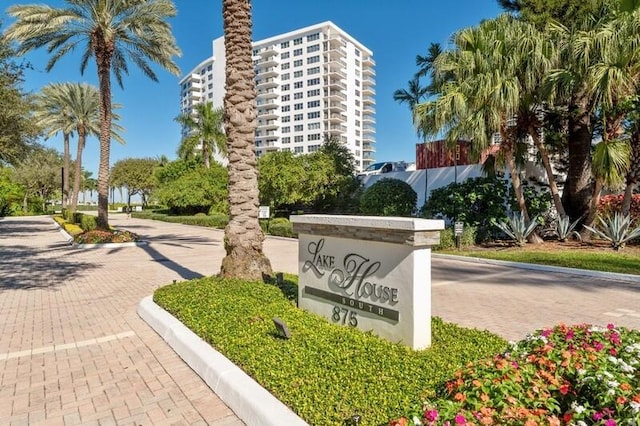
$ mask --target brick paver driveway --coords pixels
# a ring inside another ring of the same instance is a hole
[[[145,236],[151,243],[142,247],[75,249],[66,244],[50,218],[44,217],[0,219],[0,424],[125,424],[148,425],[182,424],[238,425],[242,424],[217,397],[136,314],[136,304],[157,287],[168,283],[217,273],[224,252],[222,231],[153,221],[127,219],[122,215],[112,215],[109,221]],[[466,326],[488,329],[511,339],[519,339],[536,328],[563,322],[615,323],[640,329],[640,284],[468,263],[453,260],[433,259],[432,313],[446,320]],[[275,271],[297,272],[297,241],[270,237],[264,245]]]
[[[11,218],[0,220],[0,425],[112,424],[161,425],[169,424],[238,425],[243,424],[136,313],[137,303],[157,287],[178,280],[217,273],[223,252],[221,232],[190,227],[130,219],[114,215],[110,221],[150,237],[151,243],[145,247],[82,250],[70,248],[49,217]]]

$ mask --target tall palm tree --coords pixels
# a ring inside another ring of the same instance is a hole
[[[251,5],[249,0],[223,0],[226,66],[226,91],[224,99],[225,127],[227,135],[229,184],[228,182],[230,220],[225,230],[225,241],[226,257],[222,260],[221,276],[260,280],[266,274],[272,274],[270,262],[263,253],[262,248],[264,237],[258,221],[259,198],[254,136],[256,127],[255,80],[252,56],[251,34],[252,30]]]
[[[67,93],[65,85],[58,83],[54,83],[43,87],[40,92],[35,96],[34,113],[33,111],[34,118],[39,127],[43,128],[47,139],[61,132],[63,136],[63,178],[62,208],[67,208],[70,186],[70,137],[72,134],[72,125],[68,108],[69,106],[66,100]]]
[[[525,219],[529,220],[517,164],[516,149],[519,142],[512,121],[517,114],[524,88],[518,74],[523,57],[532,51],[521,52],[522,46],[518,44],[523,24],[515,21],[509,15],[503,15],[496,19],[485,21],[477,27],[464,29],[454,36],[455,49],[440,54],[434,61],[436,76],[448,75],[439,89],[439,97],[433,101],[418,105],[416,109],[419,125],[435,133],[444,132],[449,143],[456,143],[459,139],[470,138],[476,151],[481,151],[490,144],[492,135],[497,132],[501,137],[501,152],[510,170],[512,184],[519,208]]]
[[[175,120],[181,124],[188,133],[183,139],[178,150],[178,157],[185,159],[194,155],[196,149],[200,146],[205,168],[210,168],[210,163],[215,152],[222,156],[226,156],[227,149],[226,144],[226,136],[223,129],[224,112],[223,108],[214,108],[212,102],[208,102],[198,104],[194,107],[195,115],[188,113],[184,113],[178,116]]]
[[[397,89],[393,94],[393,99],[400,104],[406,103],[408,105],[412,115],[412,119],[415,121],[415,106],[424,101],[425,97],[428,93],[428,87],[422,87],[418,76],[416,76],[408,82],[408,89]],[[417,126],[417,132],[419,137],[424,138],[425,135],[421,128]]]
[[[98,228],[108,229],[108,210],[109,166],[112,114],[111,73],[122,88],[122,74],[128,72],[127,59],[136,64],[146,76],[157,82],[157,77],[149,62],[154,62],[175,75],[180,75],[180,71],[172,58],[181,54],[167,19],[176,15],[177,11],[171,0],[133,0],[129,1],[115,0],[66,0],[68,7],[59,9],[44,5],[14,5],[7,10],[16,20],[6,32],[7,38],[20,42],[18,51],[21,55],[36,48],[45,47],[53,55],[45,68],[49,71],[60,59],[80,44],[86,43],[80,65],[83,73],[91,57],[95,58],[100,90],[100,156],[98,176]]]

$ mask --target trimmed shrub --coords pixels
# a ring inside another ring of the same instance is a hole
[[[411,216],[416,209],[417,195],[410,185],[402,180],[388,178],[384,178],[379,180],[365,190],[360,200],[360,211],[364,214],[376,216]]]
[[[286,237],[292,238],[296,238],[297,234],[293,230],[291,222],[285,218],[274,218],[269,221],[268,230],[267,230],[270,235]]]
[[[454,227],[448,227],[441,231],[440,238],[440,244],[433,247],[433,251],[444,250],[451,250],[456,248],[456,240],[454,234]],[[476,228],[471,226],[464,226],[460,241],[461,247],[465,248],[475,245],[476,233]]]
[[[207,342],[228,358],[311,425],[346,425],[355,414],[361,416],[363,426],[388,424],[389,419],[403,414],[417,403],[425,391],[435,392],[437,386],[469,362],[490,356],[505,349],[506,341],[488,332],[461,328],[436,318],[432,318],[433,348],[417,352],[405,346],[386,341],[366,332],[333,324],[321,317],[297,308],[295,299],[286,296],[297,294],[294,281],[283,287],[262,283],[212,278],[203,278],[159,288],[154,295],[154,301],[171,313]],[[278,339],[271,318],[278,316],[287,323],[291,336],[289,340]]]
[[[605,195],[600,198],[598,206],[598,213],[600,217],[611,217],[617,212],[621,212],[624,194],[617,195]],[[634,194],[631,199],[631,203],[629,215],[634,222],[640,225],[640,194]]]
[[[80,219],[80,227],[85,231],[91,231],[97,228],[97,219],[96,217],[91,215],[81,214]]]

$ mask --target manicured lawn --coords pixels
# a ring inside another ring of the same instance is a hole
[[[618,251],[605,247],[586,246],[577,244],[552,244],[546,243],[539,246],[527,246],[519,248],[479,249],[457,251],[453,250],[443,251],[439,253],[518,262],[548,265],[609,272],[640,275],[640,247],[630,246]]]
[[[506,341],[488,332],[462,328],[434,318],[432,322],[433,345],[429,350],[415,351],[401,345],[391,343],[355,329],[335,325],[318,316],[298,309],[295,303],[295,277],[288,276],[283,286],[208,278],[179,283],[158,289],[154,295],[154,301],[171,313],[202,338],[240,367],[311,425],[344,425],[354,415],[361,415],[361,425],[380,425],[409,412],[418,411],[424,397],[434,397],[436,388],[470,361],[493,356],[506,348]],[[284,320],[293,335],[290,340],[277,338],[272,320],[276,316]]]

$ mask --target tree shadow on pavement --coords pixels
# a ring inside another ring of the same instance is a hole
[[[151,258],[151,260],[161,263],[161,264],[180,275],[183,279],[188,280],[205,277],[204,275],[184,267],[168,258],[159,252],[155,249],[149,244],[144,245],[140,246]]]
[[[40,289],[53,290],[64,285],[73,278],[83,275],[87,271],[100,266],[89,262],[80,262],[76,259],[70,259],[61,249],[61,255],[53,257],[49,255],[45,257],[41,256],[41,252],[34,252],[31,247],[21,246],[12,246],[10,250],[0,250],[0,290],[35,290]],[[32,226],[29,230],[33,230]]]

